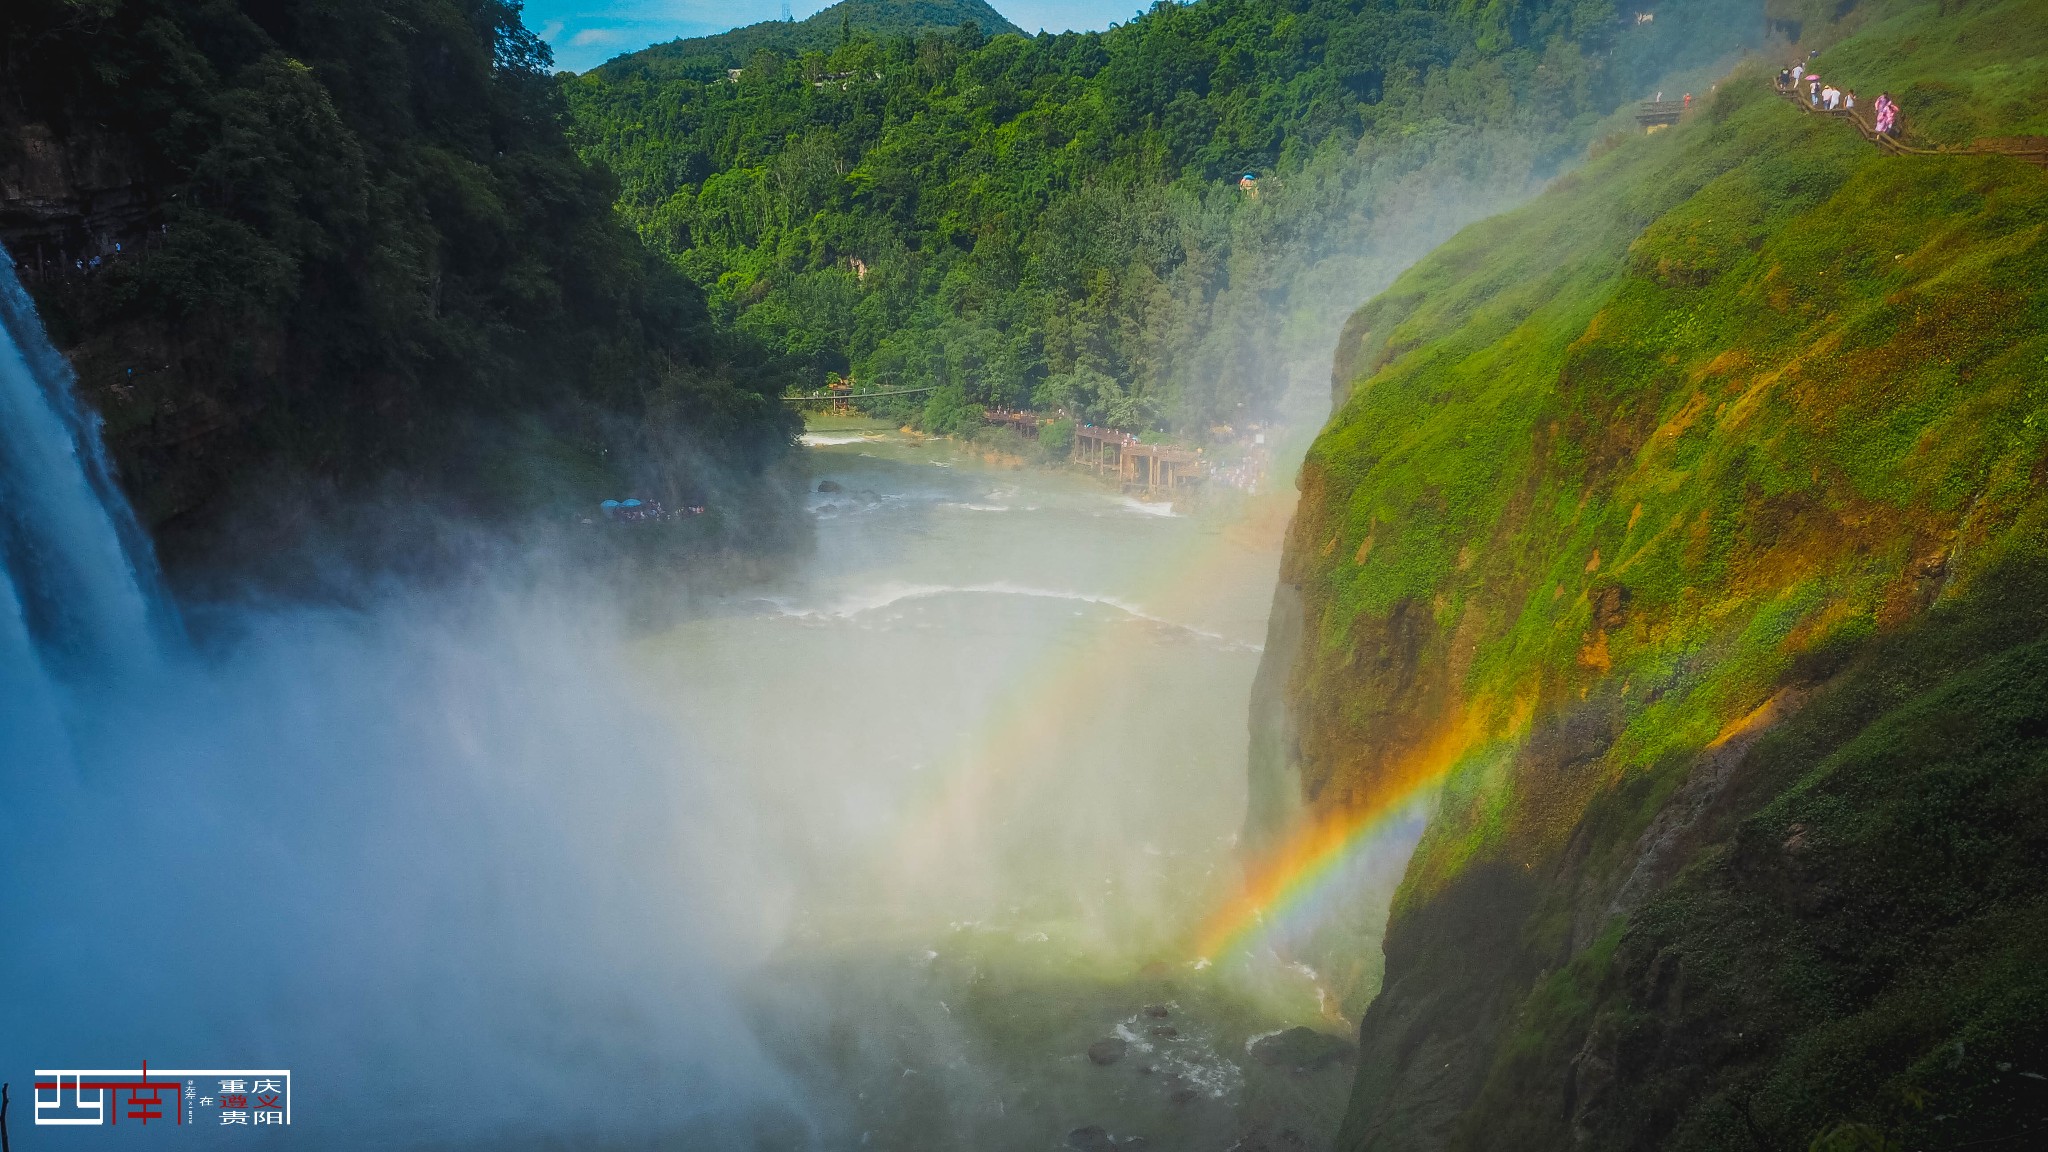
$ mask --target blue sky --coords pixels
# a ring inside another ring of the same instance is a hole
[[[620,54],[679,37],[708,34],[779,17],[782,0],[525,0],[524,22],[552,45],[557,67],[581,72]],[[1113,21],[1128,21],[1143,5],[1137,0],[991,0],[992,5],[1025,31],[1100,30]],[[791,0],[792,15],[800,20],[829,5],[833,0]]]

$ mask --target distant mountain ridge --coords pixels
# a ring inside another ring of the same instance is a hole
[[[970,22],[979,26],[985,36],[1025,33],[984,0],[842,0],[799,22],[766,21],[710,36],[679,39],[619,57],[602,66],[602,70],[645,65],[661,70],[691,65],[742,66],[755,51],[769,49],[789,53],[833,49],[847,30],[885,37],[933,31],[950,31]]]

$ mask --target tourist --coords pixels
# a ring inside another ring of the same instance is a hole
[[[1776,86],[1781,92],[1787,90],[1790,86],[1792,82],[1791,75],[1791,69],[1782,69],[1777,77]]]
[[[1824,108],[1829,111],[1835,111],[1839,109],[1842,93],[1840,89],[1831,84],[1823,88],[1822,96]]]
[[[1853,90],[1848,90],[1843,93],[1843,109],[1853,111],[1856,106],[1855,95]]]
[[[1795,64],[1791,72],[1791,78],[1794,86],[1798,85],[1805,73],[1805,63],[1802,61]]]
[[[1688,92],[1683,95],[1682,102],[1682,111],[1689,111],[1690,104],[1692,99],[1692,94]]]
[[[1821,77],[1816,73],[1808,73],[1807,80],[1810,104],[1814,107],[1818,107],[1820,103],[1820,97]]]

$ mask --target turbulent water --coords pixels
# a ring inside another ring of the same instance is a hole
[[[647,642],[645,662],[720,761],[741,769],[771,825],[759,833],[803,880],[790,891],[785,934],[751,992],[771,1046],[812,1093],[834,1138],[889,1147],[1050,1148],[1087,1125],[1177,1148],[1226,1148],[1248,1133],[1325,1135],[1344,1072],[1279,1073],[1246,1059],[1246,1040],[1283,1025],[1323,1020],[1312,974],[1277,963],[1217,973],[1189,951],[1190,928],[1237,883],[1235,839],[1244,812],[1246,699],[1264,635],[1284,502],[1204,510],[1138,502],[1088,478],[998,467],[887,434],[814,433],[818,554],[801,576]],[[1122,1037],[1129,1055],[1110,1066],[1090,1062],[1089,1045]]]
[[[779,581],[709,597],[680,584],[623,594],[600,573],[502,547],[476,582],[367,585],[348,606],[207,605],[203,647],[180,637],[63,367],[10,276],[0,384],[6,583],[0,594],[0,1076],[23,1088],[36,1068],[292,1068],[295,1144],[307,1147],[1041,1148],[1143,1137],[1168,1148],[1325,1138],[1349,1074],[1268,1068],[1247,1057],[1247,1040],[1292,1023],[1330,1028],[1313,971],[1282,960],[1212,966],[1189,950],[1194,925],[1232,890],[1245,788],[1245,716],[1286,507],[1272,499],[1204,512],[1135,501],[1083,476],[1010,468],[876,431],[812,436],[814,552]],[[147,1139],[197,1146],[217,1137],[203,1108],[191,1124]],[[654,630],[631,599],[675,598]]]

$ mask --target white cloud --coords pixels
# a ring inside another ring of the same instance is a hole
[[[603,45],[616,43],[623,39],[622,30],[609,28],[588,28],[575,33],[568,41],[571,46]]]

